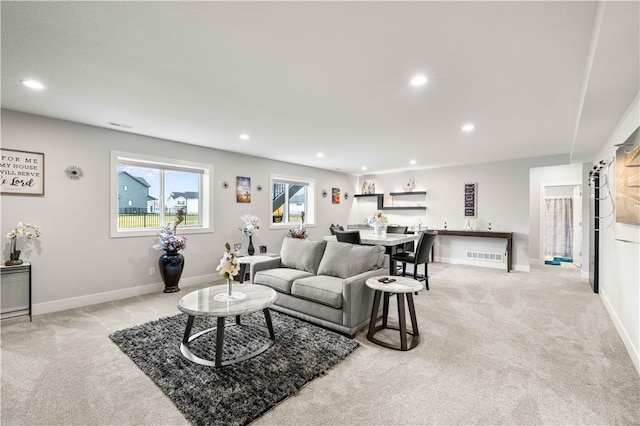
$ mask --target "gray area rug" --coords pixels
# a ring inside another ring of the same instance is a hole
[[[356,342],[346,337],[277,312],[271,312],[276,339],[276,343],[265,352],[251,359],[219,369],[199,365],[188,360],[181,354],[180,345],[185,329],[187,316],[182,313],[113,333],[110,337],[163,391],[193,425],[242,425],[250,423],[284,399],[298,392],[305,384],[324,373],[342,360],[360,345]],[[252,351],[261,346],[268,340],[266,331],[252,327],[232,327],[232,318],[227,318],[223,360],[237,357]],[[192,342],[191,347],[193,354],[214,360],[215,332],[206,334]],[[215,318],[195,318],[192,334],[215,326]],[[242,324],[265,325],[263,312],[242,316]]]

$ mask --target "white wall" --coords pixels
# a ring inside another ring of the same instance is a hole
[[[414,225],[418,219],[430,229],[442,229],[446,220],[448,229],[459,230],[464,226],[463,207],[463,183],[478,182],[478,219],[470,219],[474,230],[487,230],[489,221],[494,231],[514,232],[514,252],[513,265],[515,270],[529,271],[529,170],[534,167],[564,164],[568,161],[568,156],[551,156],[451,167],[417,170],[409,172],[362,176],[360,182],[366,179],[376,180],[376,192],[388,194],[392,191],[401,191],[404,184],[411,176],[417,180],[415,190],[426,190],[427,211],[385,211],[391,222],[406,225]],[[457,237],[449,237],[437,238],[434,251],[436,260],[452,263],[462,263],[502,269],[506,268],[506,261],[502,263],[488,261],[466,260],[466,251],[504,252],[505,240]],[[349,219],[351,223],[361,223],[367,215],[375,211],[376,204],[373,198],[359,198]]]
[[[601,220],[600,244],[599,293],[638,371],[640,372],[640,243],[640,227],[631,225],[619,224],[614,224],[612,220]],[[601,160],[610,161],[615,157],[616,149],[615,144],[623,143],[640,124],[640,103],[637,95],[627,113],[621,120],[617,128],[605,143],[594,161],[594,165]],[[608,177],[611,189],[611,194],[615,200],[615,165],[609,168]],[[611,211],[607,203],[603,201],[601,215],[606,215]],[[621,239],[633,240],[637,243],[619,241]]]
[[[43,233],[41,239],[27,243],[22,258],[33,263],[33,291],[34,313],[38,314],[86,305],[161,290],[162,286],[159,274],[149,276],[149,268],[156,266],[161,253],[151,249],[156,237],[110,238],[109,226],[110,190],[110,151],[115,150],[213,164],[214,232],[188,236],[188,246],[184,251],[185,269],[180,283],[181,287],[220,278],[215,271],[226,242],[247,241],[239,236],[240,216],[251,213],[262,220],[261,232],[254,238],[254,246],[267,245],[270,252],[278,252],[287,230],[269,230],[269,173],[273,172],[316,179],[316,227],[307,227],[311,238],[319,239],[328,234],[330,223],[346,223],[353,201],[353,196],[337,205],[332,204],[330,195],[322,199],[320,191],[337,187],[353,194],[357,179],[349,175],[126,133],[11,111],[2,110],[2,147],[45,153],[45,196],[1,195],[2,261],[9,258],[9,243],[4,236],[19,221],[32,222],[41,226]],[[235,203],[235,176],[252,177],[252,202],[248,204]],[[70,164],[83,168],[84,177],[77,181],[68,180],[63,172]],[[231,184],[229,189],[222,189],[223,180]],[[254,188],[261,184],[264,189],[260,193]]]

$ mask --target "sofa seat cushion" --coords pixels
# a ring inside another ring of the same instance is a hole
[[[314,241],[292,238],[284,238],[280,253],[282,267],[296,269],[308,272],[315,275],[318,271],[318,267],[321,261],[325,248],[327,242],[323,240],[319,241]]]
[[[318,269],[318,275],[328,275],[341,278],[347,278],[355,276],[365,272],[383,268],[385,259],[385,249],[381,246],[368,246],[337,242],[328,242]]]
[[[342,293],[344,280],[340,278],[329,276],[312,276],[306,278],[296,279],[291,287],[291,295],[297,297],[326,305],[338,309],[342,308],[343,295]]]
[[[284,268],[276,268],[257,272],[254,277],[253,283],[255,284],[264,285],[272,288],[279,292],[289,294],[291,293],[292,284],[295,280],[308,277],[313,276],[311,273],[294,269]]]

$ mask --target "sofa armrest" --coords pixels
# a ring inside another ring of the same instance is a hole
[[[257,262],[251,263],[250,274],[250,282],[253,283],[255,274],[260,271],[265,270],[277,268],[281,267],[281,257],[271,259]]]
[[[370,316],[373,300],[373,290],[365,285],[365,281],[369,278],[377,276],[388,275],[388,268],[376,269],[378,270],[368,271],[348,278],[343,281],[343,324],[350,327],[360,323]]]

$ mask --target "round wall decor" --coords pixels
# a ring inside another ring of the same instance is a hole
[[[258,190],[256,191],[262,191],[263,189],[262,185],[257,185],[256,189]]]
[[[323,189],[322,192],[322,197],[325,198],[328,196],[328,193],[326,189]]]
[[[84,173],[82,169],[78,166],[73,165],[68,167],[64,170],[65,176],[71,180],[78,180],[84,176]]]
[[[225,189],[228,189],[229,187],[229,183],[225,181],[222,183],[222,187]]]

